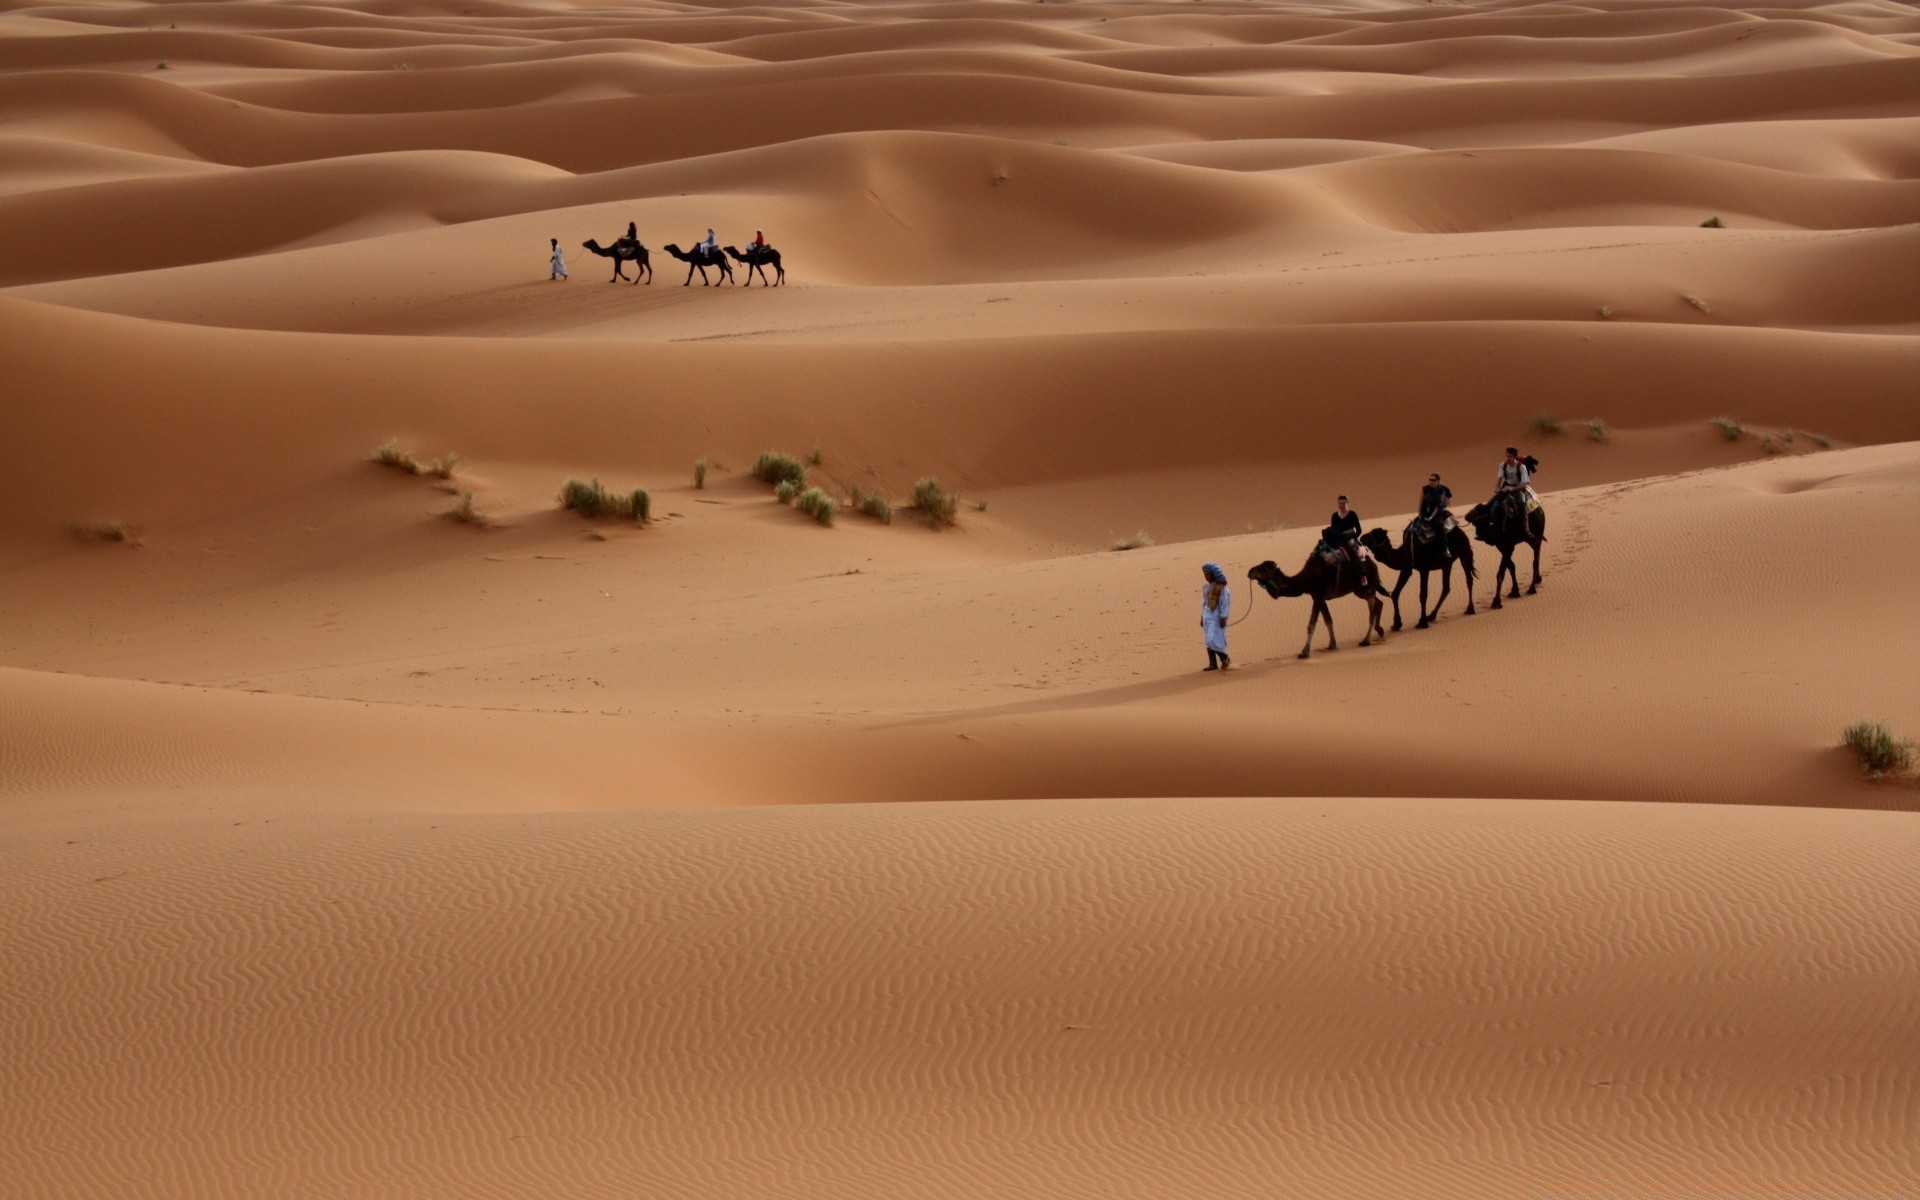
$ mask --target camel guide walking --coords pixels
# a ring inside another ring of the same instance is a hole
[[[570,278],[566,261],[557,238],[553,238],[551,242],[550,280],[565,280]]]
[[[1231,662],[1227,649],[1226,630],[1231,611],[1231,596],[1223,570],[1217,563],[1210,562],[1203,565],[1204,584],[1202,594],[1201,626],[1208,655],[1208,665],[1204,670],[1209,671],[1229,669]]]

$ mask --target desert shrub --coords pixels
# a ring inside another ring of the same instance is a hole
[[[1154,546],[1154,539],[1143,530],[1130,536],[1117,539],[1113,545],[1114,551],[1126,551]]]
[[[641,523],[646,523],[650,521],[650,494],[644,489],[636,489],[628,496],[628,503],[629,513],[634,521]]]
[[[1603,443],[1609,441],[1609,431],[1605,420],[1597,417],[1589,420],[1586,424],[1587,433],[1590,441]]]
[[[610,491],[596,478],[588,482],[570,477],[562,487],[559,498],[562,507],[578,512],[589,518],[616,517],[646,522],[650,508],[650,498],[643,489],[624,495]]]
[[[1832,441],[1829,437],[1819,434],[1809,434],[1808,437],[1823,449],[1830,449],[1832,445]]]
[[[936,477],[928,476],[916,481],[913,493],[915,506],[923,512],[935,527],[954,526],[957,516],[958,494],[946,489]]]
[[[379,447],[371,454],[370,459],[377,464],[401,470],[409,474],[419,475],[422,469],[414,453],[399,446],[396,440],[390,440]]]
[[[1702,299],[1691,294],[1683,296],[1684,301],[1703,313],[1708,313],[1711,311],[1709,305]]]
[[[1559,419],[1543,412],[1536,415],[1532,422],[1532,427],[1535,432],[1542,434],[1559,434],[1562,430],[1562,424]]]
[[[1615,311],[1609,306],[1602,305],[1597,310],[1598,316],[1602,319],[1611,319]]]
[[[458,499],[445,513],[448,518],[461,523],[483,526],[490,524],[488,519],[475,508],[473,492],[460,492]]]
[[[169,70],[169,63],[165,60],[161,60],[156,63],[156,70]]]
[[[821,446],[817,440],[813,446],[808,456],[808,461],[810,465],[817,467],[821,466],[823,462],[823,456]]]
[[[794,507],[812,517],[823,525],[832,525],[839,506],[836,500],[817,487],[808,487],[794,499]]]
[[[975,511],[983,513],[988,510],[988,500],[981,499],[974,502],[973,506]]]
[[[708,465],[708,460],[704,457],[697,460],[694,465],[693,472],[694,485],[696,489],[704,489]]]
[[[1772,436],[1762,438],[1761,448],[1764,453],[1770,455],[1776,455],[1784,452],[1785,446],[1779,442]]]
[[[1883,723],[1860,720],[1850,725],[1843,734],[1843,744],[1854,751],[1867,775],[1872,778],[1893,774],[1905,774],[1913,768],[1915,759],[1914,747],[1911,741],[1898,738]]]
[[[1742,422],[1728,417],[1717,417],[1711,422],[1720,432],[1726,441],[1737,441],[1746,436],[1747,431]]]
[[[1700,227],[1705,228],[1725,228],[1724,222],[1721,217],[1716,215],[1710,217],[1701,223]]]
[[[74,534],[84,540],[120,543],[130,545],[139,545],[140,541],[133,529],[121,520],[102,522],[75,522],[71,527]]]
[[[858,510],[865,515],[872,517],[887,524],[892,524],[893,508],[889,500],[876,490],[860,494],[857,500]]]
[[[770,450],[762,453],[752,466],[750,474],[768,484],[777,485],[783,482],[792,482],[797,488],[806,485],[806,468],[800,461],[786,454]]]
[[[775,487],[775,496],[780,504],[789,504],[793,502],[801,490],[798,484],[790,480],[783,480]]]
[[[450,451],[440,458],[425,464],[422,472],[444,480],[449,479],[453,476],[460,460],[457,455]]]

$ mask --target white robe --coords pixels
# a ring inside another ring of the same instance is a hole
[[[1223,654],[1227,653],[1226,629],[1231,613],[1231,595],[1229,587],[1222,587],[1218,609],[1207,607],[1207,594],[1213,585],[1209,584],[1202,587],[1202,608],[1201,621],[1207,649]]]
[[[562,249],[556,246],[552,249],[551,278],[569,278],[568,272]]]

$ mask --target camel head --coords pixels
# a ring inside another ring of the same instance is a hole
[[[1360,539],[1361,543],[1377,555],[1383,552],[1391,552],[1393,548],[1391,537],[1384,528],[1375,528],[1366,532]]]
[[[1283,594],[1283,589],[1286,578],[1272,560],[1266,560],[1249,569],[1247,576],[1252,582],[1259,584],[1272,598],[1280,598]]]
[[[590,238],[582,244],[584,249],[598,255],[603,255],[606,253],[596,240]]]

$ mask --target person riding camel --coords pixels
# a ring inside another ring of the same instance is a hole
[[[1339,495],[1328,526],[1322,531],[1322,542],[1330,550],[1343,552],[1357,571],[1362,570],[1368,553],[1359,540],[1361,533],[1361,520],[1358,514],[1349,509],[1349,498],[1345,495]]]
[[[1456,523],[1450,511],[1452,496],[1451,489],[1441,482],[1440,473],[1433,472],[1422,489],[1418,515],[1416,522],[1432,535],[1439,538],[1446,558],[1451,559],[1451,549],[1447,541],[1447,535]]]
[[[1530,485],[1531,474],[1517,447],[1508,446],[1497,474],[1497,488],[1493,504],[1507,506],[1514,511],[1518,518],[1523,519],[1531,508],[1535,495]]]
[[[717,242],[717,238],[714,230],[710,228],[705,239],[696,245],[696,250],[704,254],[711,260],[719,260],[720,252]]]
[[[640,243],[637,234],[637,227],[635,222],[630,221],[624,237],[619,240],[631,243],[636,246]]]
[[[749,246],[749,253],[764,253],[768,248],[763,230],[756,228],[754,236]]]

